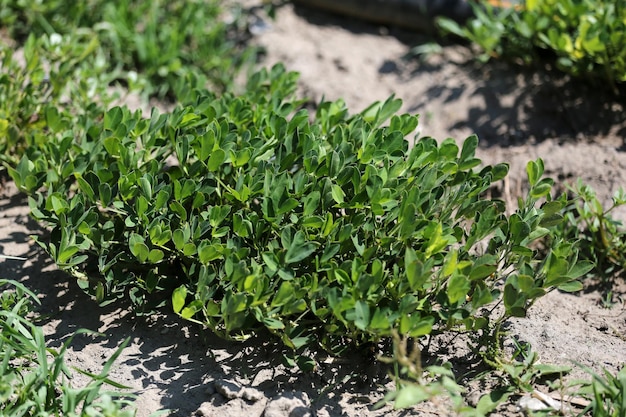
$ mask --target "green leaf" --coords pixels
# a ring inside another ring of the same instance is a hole
[[[181,317],[188,320],[192,319],[197,313],[197,312],[202,310],[202,301],[200,300],[194,300],[188,305],[185,308],[184,307],[180,313]]]
[[[197,138],[197,141],[194,142],[194,148],[196,151],[198,158],[202,161],[206,161],[210,156],[214,148],[215,142],[215,132],[212,130],[208,130],[205,134]]]
[[[62,121],[58,111],[56,107],[48,106],[45,111],[46,118],[46,122],[48,126],[51,130],[56,132],[60,130],[62,126]]]
[[[135,233],[132,233],[129,238],[129,247],[133,255],[143,264],[148,258],[149,254],[149,249],[145,243],[144,239],[142,236]]]
[[[430,237],[428,243],[425,253],[425,255],[427,258],[442,251],[445,247],[455,242],[453,236],[443,236],[442,224],[439,222],[436,223],[431,223],[428,228],[426,234]]]
[[[419,385],[416,383],[409,383],[398,389],[394,403],[394,409],[405,409],[430,399],[432,395],[426,386]]]
[[[552,188],[552,184],[547,182],[542,182],[532,187],[531,186],[530,194],[532,197],[537,199],[543,197],[547,196],[550,192]]]
[[[150,250],[147,258],[150,263],[155,264],[161,261],[164,257],[164,253],[162,250],[158,249],[154,249]]]
[[[539,372],[541,376],[559,375],[563,375],[567,374],[572,371],[572,366],[563,365],[541,364],[537,363],[533,365],[535,369]]]
[[[583,290],[584,286],[583,285],[580,281],[572,280],[574,281],[569,281],[559,285],[557,287],[560,291],[569,292],[578,292],[582,290]]]
[[[316,190],[304,196],[304,205],[303,216],[307,217],[315,213],[318,208],[321,196],[321,192]]]
[[[105,288],[101,281],[96,284],[96,300],[100,305],[105,299],[106,293]]]
[[[208,166],[209,171],[213,172],[217,171],[224,162],[226,158],[226,153],[221,149],[217,149],[212,152],[207,163],[207,168]]]
[[[529,182],[532,188],[537,184],[540,178],[543,174],[544,170],[543,160],[540,158],[535,161],[529,161],[527,164],[526,169]]]
[[[335,243],[336,244],[329,244],[325,245],[323,253],[321,259],[320,258],[321,263],[325,263],[327,262],[338,253],[340,249],[340,245]]]
[[[187,242],[189,243],[185,243],[182,249],[183,254],[186,256],[192,256],[196,254],[197,253],[197,249],[195,244],[191,242]]]
[[[112,190],[109,184],[107,183],[101,183],[98,187],[100,201],[103,207],[107,207],[111,204],[112,200]]]
[[[460,301],[465,299],[471,287],[470,281],[464,276],[460,274],[453,274],[448,282],[447,293],[448,298],[451,304],[454,304]]]
[[[174,243],[176,249],[178,250],[182,250],[187,240],[184,235],[184,232],[180,229],[175,229],[172,235],[172,240]]]
[[[187,294],[187,290],[185,286],[180,286],[173,291],[172,297],[172,301],[173,311],[178,315],[185,305]]]
[[[293,299],[295,294],[294,290],[293,285],[290,281],[283,281],[280,285],[276,294],[272,300],[272,307],[277,307],[282,306],[286,304]]]
[[[58,215],[64,213],[69,209],[69,205],[60,194],[52,194],[49,198],[52,208],[53,211]]]
[[[339,204],[340,204],[344,203],[345,199],[345,194],[343,190],[339,185],[335,184],[333,184],[331,190],[332,197],[335,202]]]
[[[443,158],[449,160],[456,160],[459,150],[458,146],[455,140],[451,138],[447,138],[440,144],[439,155]]]
[[[304,233],[301,231],[297,231],[285,255],[285,262],[288,264],[299,262],[310,256],[316,250],[318,245],[313,242],[306,242],[306,238]]]
[[[93,201],[95,197],[95,194],[93,189],[89,183],[83,178],[79,176],[77,178],[77,182],[81,191],[86,194],[87,198],[91,201]]]
[[[544,213],[544,216],[549,217],[558,213],[561,209],[563,209],[564,204],[560,201],[551,201],[543,204],[541,207]],[[548,226],[543,226],[546,227]]]
[[[409,315],[403,315],[400,320],[400,332],[403,334],[408,335],[412,337],[418,337],[426,335],[431,333],[435,318],[432,316],[422,317],[418,314],[413,314]]]
[[[187,161],[190,147],[189,142],[189,135],[181,135],[177,137],[175,145],[176,156],[181,164],[187,164]]]
[[[122,109],[118,106],[109,109],[105,114],[104,119],[104,128],[114,131],[122,122],[123,117],[123,113]]]
[[[436,19],[437,26],[444,31],[455,35],[462,38],[468,38],[465,32],[457,22],[451,19],[447,18],[439,17],[441,18]]]
[[[74,255],[79,251],[78,247],[74,245],[68,247],[66,247],[61,250],[58,254],[56,260],[56,262],[60,264],[64,264]]]
[[[263,319],[263,323],[268,329],[275,330],[281,330],[285,329],[285,326],[283,322],[277,319],[268,317],[264,317]]]
[[[474,265],[470,273],[469,279],[472,281],[485,278],[496,272],[498,268],[498,259],[493,255],[483,255],[475,261]]]
[[[510,238],[515,242],[522,242],[527,238],[531,231],[531,229],[527,222],[524,221],[519,214],[515,213],[510,216],[509,221]]]
[[[130,247],[131,253],[140,261],[138,262],[144,263],[148,260],[150,252],[149,248],[146,244],[142,242],[139,242],[134,244]]]
[[[581,277],[592,271],[596,265],[590,261],[579,261],[567,271],[567,277],[572,279],[576,279]]]
[[[278,260],[276,257],[273,253],[264,252],[261,254],[264,262],[267,267],[272,272],[276,272],[278,269]]]
[[[447,255],[443,266],[442,273],[442,277],[448,277],[454,273],[457,269],[458,265],[458,250],[452,250]]]
[[[341,170],[343,168],[341,158],[339,153],[335,151],[330,152],[327,157],[328,173],[328,177],[335,178]]]
[[[282,215],[286,213],[290,212],[294,209],[299,206],[299,201],[293,198],[289,198],[283,202],[278,208],[277,212],[275,213],[278,215]]]
[[[505,306],[507,312],[514,317],[526,317],[526,299],[511,283],[507,283],[504,288],[503,299]]]
[[[222,249],[221,245],[213,244],[203,244],[198,249],[198,256],[201,263],[206,265],[212,261],[223,257],[222,253]]]
[[[359,300],[355,303],[354,316],[354,323],[357,328],[364,331],[368,328],[370,321],[370,310],[368,304],[361,300]]]
[[[201,117],[196,114],[192,113],[188,113],[183,115],[182,119],[179,126],[181,127],[185,127],[193,125],[196,121],[200,119],[200,118]]]
[[[223,221],[227,218],[230,213],[232,206],[228,205],[223,205],[219,206],[214,206],[209,209],[209,220],[211,227],[216,228],[221,225]]]
[[[234,167],[241,167],[248,163],[251,158],[252,154],[251,150],[248,148],[246,148],[238,152],[232,152],[231,160]]]
[[[476,406],[476,410],[482,415],[487,415],[494,411],[498,406],[508,399],[513,392],[513,388],[506,388],[502,389],[497,389],[489,393],[482,396],[479,400]]]
[[[142,191],[147,199],[150,200],[152,199],[152,180],[150,175],[148,174],[144,174],[139,180],[139,184]]]
[[[322,230],[322,236],[327,237],[332,231],[334,227],[334,223],[332,213],[328,212],[327,211],[325,221]]]
[[[402,105],[402,101],[391,96],[384,103],[376,102],[367,107],[366,109],[361,112],[363,119],[375,126],[378,126],[390,117],[400,109]]]
[[[461,153],[459,159],[459,166],[469,161],[473,161],[474,159],[475,152],[478,146],[479,138],[475,135],[470,135],[463,143]],[[477,162],[480,163],[480,160]]]
[[[459,170],[464,171],[469,170],[480,165],[483,162],[478,158],[470,158],[466,160],[460,163],[459,162],[458,168]]]
[[[252,223],[248,220],[243,218],[242,214],[236,213],[233,216],[233,231],[239,236],[245,238],[249,237],[253,228]]]
[[[572,280],[568,275],[568,271],[569,263],[567,259],[562,258],[558,258],[554,256],[547,265],[546,276],[544,286],[546,289],[547,287],[560,285],[565,282]]]
[[[540,226],[546,228],[550,228],[558,225],[563,222],[563,216],[557,213],[553,213],[555,214],[546,215],[542,218],[540,222]]]
[[[404,259],[405,269],[410,288],[414,291],[422,290],[426,282],[430,272],[418,258],[416,251],[412,248],[407,246]]]
[[[509,171],[509,165],[506,163],[499,163],[501,164],[494,165],[492,171],[492,178],[493,182],[501,180],[505,178]]]
[[[381,307],[376,307],[370,323],[369,325],[370,329],[375,330],[386,330],[390,328],[391,324],[389,319],[385,313],[379,308]]]

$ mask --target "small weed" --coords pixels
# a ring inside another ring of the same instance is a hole
[[[606,210],[593,189],[579,180],[574,186],[569,187],[573,195],[572,202],[565,211],[565,217],[568,222],[563,223],[561,233],[564,238],[578,240],[581,256],[594,263],[594,271],[606,282],[621,273],[626,265],[626,233],[621,222],[612,218],[611,213],[618,208],[626,204],[626,193],[622,190],[618,190],[613,196],[611,205]]]
[[[602,300],[602,307],[606,309],[611,309],[615,306],[616,302],[614,300],[613,293],[612,291],[608,291]]]
[[[378,358],[383,362],[392,364],[394,368],[394,374],[390,376],[395,380],[396,389],[388,393],[374,408],[379,408],[391,401],[396,409],[407,408],[426,401],[431,402],[443,410],[450,411],[450,404],[444,402],[445,398],[451,402],[456,413],[463,413],[472,409],[465,405],[462,396],[464,388],[457,384],[449,365],[422,367],[421,358],[421,348],[417,340],[406,337],[401,337],[395,330],[392,334],[393,346],[393,357],[384,357]]]
[[[0,327],[2,331],[0,337],[0,404],[2,404],[2,415],[10,416],[43,415],[130,417],[134,416],[134,410],[122,409],[129,404],[127,400],[120,399],[120,393],[100,391],[105,384],[118,388],[127,388],[107,378],[110,367],[130,340],[125,341],[105,364],[100,374],[93,374],[77,369],[76,370],[90,377],[91,381],[87,386],[80,388],[73,387],[70,382],[71,373],[64,361],[64,355],[74,336],[88,331],[79,330],[65,342],[59,351],[47,348],[42,328],[36,326],[24,317],[30,310],[30,304],[39,302],[36,296],[20,283],[9,280],[0,280],[0,287],[12,286],[15,290],[3,289],[0,298],[2,305],[0,312]]]
[[[595,417],[620,417],[626,415],[626,368],[622,367],[622,369],[614,375],[604,369],[602,374],[597,373],[585,366],[577,364],[591,376],[591,381],[577,381],[572,385],[578,387],[577,394],[588,400],[588,404],[578,415],[591,415]]]

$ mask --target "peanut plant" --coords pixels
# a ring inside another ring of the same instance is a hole
[[[470,20],[464,28],[448,18],[438,21],[443,32],[455,34],[478,45],[482,51],[481,59],[501,58],[520,61],[528,65],[540,66],[547,62],[554,65],[560,70],[578,77],[597,80],[610,86],[617,94],[619,85],[626,81],[626,5],[623,1],[587,0],[578,1],[526,0],[517,7],[508,6],[496,7],[486,2],[474,3],[475,18]]]
[[[268,330],[296,353],[313,344],[339,355],[351,346],[364,346],[390,336],[394,330],[411,338],[451,331],[492,332],[509,316],[523,316],[535,300],[551,289],[580,290],[577,278],[589,270],[590,263],[577,261],[576,246],[553,235],[553,229],[561,223],[564,200],[551,198],[552,179],[544,178],[542,160],[528,163],[530,192],[513,215],[506,217],[504,202],[484,197],[487,190],[509,172],[506,164],[482,167],[475,155],[478,137],[468,137],[460,147],[451,138],[440,143],[431,138],[407,139],[417,126],[418,117],[396,114],[401,102],[392,97],[351,117],[341,101],[322,103],[312,119],[293,97],[296,75],[277,67],[254,74],[242,96],[225,95],[218,97],[204,90],[188,91],[186,101],[168,115],[153,111],[149,118],[120,107],[111,108],[81,136],[56,135],[38,148],[29,148],[18,164],[8,169],[18,187],[28,194],[33,217],[51,227],[50,240],[39,241],[58,265],[76,277],[80,285],[102,304],[128,296],[140,311],[148,312],[169,301],[177,314],[202,324],[220,336],[242,340],[261,328]],[[480,310],[497,302],[505,306],[500,317],[485,316]]]

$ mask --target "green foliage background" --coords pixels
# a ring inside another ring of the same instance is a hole
[[[440,19],[440,26],[444,31],[458,35],[478,45],[483,51],[482,59],[499,58],[521,61],[528,65],[543,65],[551,63],[561,70],[575,76],[605,82],[617,92],[617,86],[626,81],[626,2],[622,0],[526,0],[517,5],[498,8],[484,2],[474,2],[475,17],[464,28],[449,19]]]

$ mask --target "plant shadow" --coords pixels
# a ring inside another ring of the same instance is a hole
[[[433,83],[420,93],[423,98],[409,109],[409,113],[427,113],[431,102],[442,102],[442,107],[450,109],[451,117],[437,121],[442,124],[441,129],[448,132],[461,131],[476,133],[481,140],[481,147],[505,147],[539,143],[546,139],[557,139],[560,143],[583,141],[588,137],[623,137],[626,132],[624,90],[617,95],[606,86],[592,81],[579,79],[545,68],[531,68],[493,60],[483,64],[476,60],[469,48],[464,50],[457,45],[442,48],[440,53],[418,60],[414,59],[406,68],[404,78],[410,78],[425,72],[432,73],[439,70],[444,63],[448,74],[442,79],[433,76]]]

